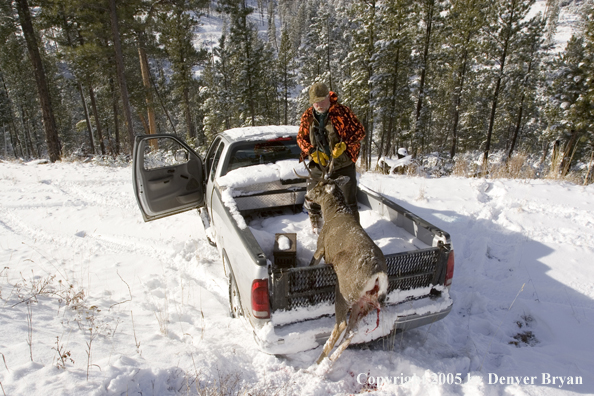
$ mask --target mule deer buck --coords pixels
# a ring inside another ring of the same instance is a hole
[[[306,165],[309,176],[296,175],[299,177],[316,181],[316,186],[307,192],[306,197],[321,206],[324,223],[318,238],[317,247],[310,265],[317,265],[323,257],[326,263],[331,264],[337,276],[337,282],[335,294],[335,309],[336,323],[330,337],[325,344],[316,364],[320,364],[328,356],[344,331],[344,339],[329,359],[334,362],[348,346],[356,333],[359,321],[376,308],[378,312],[378,326],[380,306],[386,298],[388,283],[386,260],[383,253],[363,229],[346,203],[340,187],[349,180],[347,176],[340,176],[335,179],[329,179],[333,166],[333,160],[327,168],[323,168],[322,177],[314,177]]]

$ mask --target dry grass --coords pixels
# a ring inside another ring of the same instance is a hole
[[[579,185],[584,185],[592,183],[592,176],[588,177],[587,168],[585,172],[575,171],[570,171],[563,177],[561,168],[562,156],[552,157],[549,166],[539,172],[533,161],[530,160],[530,155],[525,152],[519,152],[506,161],[502,160],[498,160],[496,156],[489,156],[489,167],[486,173],[483,170],[483,166],[478,163],[475,158],[463,156],[456,159],[452,169],[452,175],[462,177],[488,177],[494,179],[521,179],[526,180],[543,178],[564,181]]]
[[[499,178],[518,179],[534,179],[536,174],[535,170],[528,163],[528,155],[525,153],[518,153],[510,158],[507,162],[492,165],[489,170],[489,175],[495,179]]]
[[[476,163],[465,158],[460,159],[456,160],[452,169],[452,175],[462,177],[471,177],[476,176],[479,170],[479,166]]]

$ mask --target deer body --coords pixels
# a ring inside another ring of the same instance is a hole
[[[381,250],[368,235],[355,218],[349,207],[345,204],[340,185],[347,178],[343,176],[336,179],[321,179],[316,186],[307,193],[308,198],[321,205],[324,224],[318,238],[316,251],[310,265],[317,265],[323,257],[327,263],[331,264],[337,276],[335,310],[336,324],[317,361],[318,365],[331,351],[344,331],[345,338],[329,360],[335,360],[347,348],[355,334],[358,322],[370,312],[377,309],[379,322],[379,309],[386,296],[388,287],[387,268],[385,258]]]

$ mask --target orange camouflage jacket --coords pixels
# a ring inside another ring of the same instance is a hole
[[[334,129],[341,139],[347,146],[346,153],[353,162],[357,161],[361,146],[360,142],[365,136],[365,131],[363,126],[352,111],[348,107],[338,103],[338,97],[336,93],[331,91],[329,95],[330,97],[330,105],[328,117]],[[307,157],[313,147],[310,138],[310,131],[314,120],[313,109],[313,105],[304,112],[301,118],[299,131],[297,137],[297,142],[302,151],[300,161]]]

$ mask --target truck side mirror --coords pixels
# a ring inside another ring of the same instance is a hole
[[[178,163],[184,163],[188,161],[189,160],[189,156],[187,151],[182,149],[178,150],[177,150],[175,154],[175,161]]]

